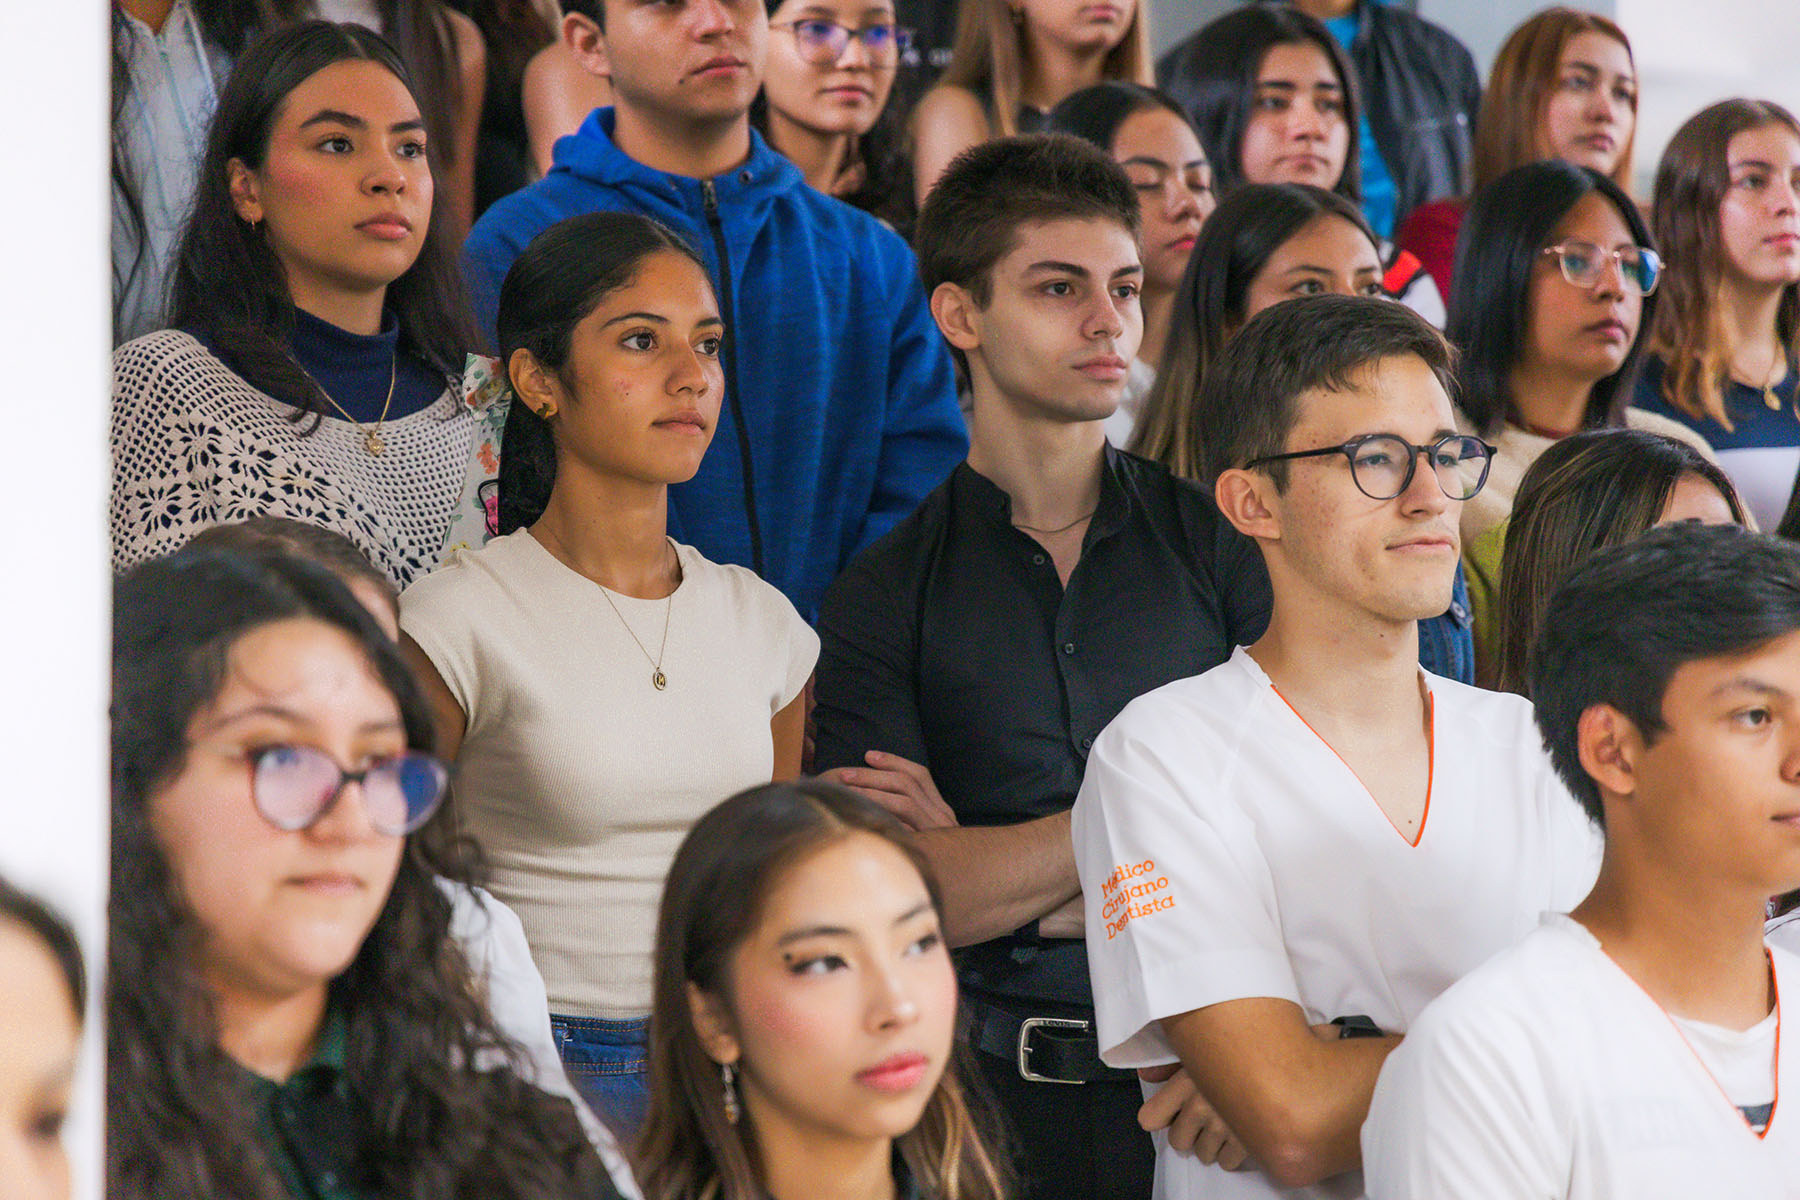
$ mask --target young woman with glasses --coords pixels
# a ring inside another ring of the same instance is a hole
[[[1593,169],[1554,160],[1521,166],[1499,177],[1472,205],[1461,237],[1446,334],[1460,350],[1461,411],[1473,430],[1498,447],[1487,485],[1461,512],[1462,541],[1476,621],[1478,680],[1491,670],[1492,625],[1504,534],[1495,530],[1505,521],[1524,473],[1550,444],[1579,430],[1630,425],[1685,440],[1710,456],[1704,440],[1668,419],[1627,407],[1643,341],[1642,332],[1653,317],[1662,263],[1636,206],[1610,178]]]
[[[468,882],[476,864],[469,847],[443,830],[420,832],[441,803],[449,773],[431,754],[431,716],[396,648],[361,602],[329,571],[304,561],[197,549],[147,564],[119,581],[114,610],[107,1194],[116,1198],[281,1200],[308,1195],[350,1200],[399,1195],[542,1198],[615,1195],[570,1106],[524,1083],[509,1065],[517,1051],[497,1030],[471,984],[470,967],[450,935],[451,901],[437,879]]]
[[[898,112],[890,103],[900,62],[910,48],[911,32],[897,25],[893,0],[768,0],[771,33],[761,92],[751,117],[772,146],[799,167],[811,187],[879,216],[904,234],[909,231],[914,210]]]
[[[1695,114],[1670,140],[1657,172],[1653,216],[1658,242],[1671,259],[1665,294],[1634,403],[1680,422],[1710,441],[1761,528],[1774,528],[1789,504],[1800,465],[1800,122],[1773,102],[1732,98]]]

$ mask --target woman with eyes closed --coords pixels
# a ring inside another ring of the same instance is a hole
[[[1528,163],[1556,159],[1594,169],[1629,193],[1638,98],[1637,80],[1630,43],[1620,26],[1602,15],[1556,6],[1532,16],[1511,33],[1495,58],[1475,126],[1470,197],[1432,201],[1415,209],[1396,234],[1396,246],[1420,260],[1446,297],[1451,293],[1458,233],[1472,198],[1508,171]]]
[[[67,924],[40,901],[0,879],[0,1195],[9,1200],[67,1200],[71,1193],[69,1163],[62,1139],[74,1081],[75,1060],[86,1008],[85,972],[79,947]]]
[[[1796,474],[1800,469],[1800,125],[1791,113],[1772,102],[1733,98],[1708,107],[1681,126],[1663,153],[1654,189],[1653,226],[1670,262],[1664,297],[1634,404],[1675,420],[1709,440],[1760,526],[1772,529],[1794,503]]]
[[[668,487],[696,473],[721,414],[723,326],[706,271],[693,251],[668,230],[639,214],[597,213],[566,219],[537,236],[508,270],[498,298],[499,373],[513,390],[500,467],[499,536],[477,551],[454,551],[442,569],[408,588],[400,599],[402,638],[436,712],[441,746],[458,767],[454,814],[494,867],[490,890],[517,913],[545,981],[558,1048],[578,1090],[627,1142],[642,1117],[654,910],[667,866],[687,828],[723,794],[799,774],[805,686],[816,660],[819,640],[781,593],[742,567],[715,564],[669,537]]]
[[[1203,226],[1172,306],[1168,342],[1129,451],[1163,464],[1175,474],[1207,485],[1195,429],[1194,402],[1205,374],[1232,336],[1257,313],[1284,301],[1324,294],[1384,296],[1377,240],[1359,206],[1339,193],[1304,184],[1242,184],[1222,200]],[[1420,662],[1434,674],[1467,682],[1473,679],[1474,659],[1464,586],[1459,574],[1449,612],[1420,623]]]
[[[1083,89],[1063,101],[1050,114],[1049,129],[1083,138],[1110,154],[1125,170],[1140,201],[1140,242],[1145,274],[1140,298],[1145,330],[1118,408],[1106,423],[1108,441],[1121,448],[1129,442],[1167,341],[1175,296],[1204,221],[1215,207],[1210,168],[1193,130],[1179,106],[1161,92],[1132,83],[1110,82]]]
[[[761,787],[733,796],[698,821],[673,860],[657,923],[650,1112],[638,1154],[638,1176],[648,1200],[1000,1200],[1007,1188],[953,1062],[957,983],[941,928],[939,895],[929,867],[895,817],[848,789],[821,780]]]
[[[1460,352],[1458,408],[1471,430],[1497,446],[1485,487],[1461,514],[1462,547],[1478,628],[1488,629],[1495,616],[1507,516],[1524,473],[1550,444],[1578,430],[1630,426],[1678,439],[1713,457],[1704,440],[1674,421],[1627,406],[1641,353],[1643,330],[1654,318],[1662,266],[1638,209],[1610,178],[1591,169],[1554,160],[1522,166],[1502,176],[1476,198],[1461,236],[1447,335]]]
[[[885,220],[905,236],[915,212],[897,111],[889,104],[900,63],[910,44],[910,32],[897,27],[893,0],[768,0],[770,37],[762,91],[752,109],[752,120],[775,149],[799,166],[809,185]]]
[[[912,118],[915,199],[921,204],[949,162],[967,148],[996,137],[1044,131],[1050,111],[1066,97],[1085,87],[1112,79],[1151,84],[1147,0],[965,0],[959,5],[953,56],[938,83],[919,100]]]
[[[148,563],[119,580],[114,599],[107,1195],[118,1200],[370,1200],[394,1196],[547,1199],[616,1196],[570,1105],[522,1082],[511,1065],[519,1051],[494,1028],[451,932],[451,902],[436,880],[470,881],[475,859],[448,830],[423,828],[441,801],[449,774],[431,751],[431,715],[396,648],[360,601],[330,571],[307,562],[200,549]]]
[[[479,452],[495,414],[474,411],[457,384],[475,337],[451,244],[444,235],[420,109],[392,47],[362,26],[307,22],[271,34],[248,47],[226,86],[210,132],[193,211],[175,264],[172,328],[126,344],[114,354],[112,534],[114,566],[124,568],[178,547],[205,525],[270,513],[303,519],[344,532],[399,585],[432,568],[459,528],[478,523],[477,488],[492,473]]]

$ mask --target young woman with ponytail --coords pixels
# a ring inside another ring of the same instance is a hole
[[[723,382],[719,345],[726,334],[704,267],[678,236],[639,214],[597,213],[567,219],[536,237],[511,267],[500,290],[497,331],[511,403],[500,462],[498,536],[480,550],[460,550],[401,596],[401,628],[438,718],[441,751],[458,766],[454,814],[490,857],[493,892],[518,913],[545,980],[563,1062],[598,1113],[627,1137],[641,1118],[654,911],[668,865],[688,827],[725,794],[799,773],[805,686],[817,657],[818,639],[783,595],[745,568],[715,564],[667,536],[668,486],[692,478],[717,426]]]

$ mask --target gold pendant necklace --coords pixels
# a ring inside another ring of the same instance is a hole
[[[658,654],[653,658],[626,620],[604,585],[600,585],[602,594],[628,634],[653,667],[651,682],[656,691],[664,691],[667,685],[667,679],[662,669],[662,661],[665,653],[674,591],[666,599],[664,628]]]
[[[333,398],[302,365],[301,370],[325,398],[329,404],[354,425],[361,434],[366,451],[372,456],[379,457],[385,452],[385,442],[381,435],[384,423],[390,409],[397,380],[397,365],[398,353],[396,349],[390,369],[390,382],[381,412],[372,429],[358,420]]]

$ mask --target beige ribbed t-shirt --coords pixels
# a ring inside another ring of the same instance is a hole
[[[684,578],[668,602],[609,593],[556,559],[524,530],[472,551],[456,550],[439,570],[410,586],[401,598],[401,627],[431,659],[468,719],[451,796],[457,818],[484,848],[494,872],[490,890],[517,913],[546,985],[551,1011],[563,1016],[638,1018],[649,1012],[655,913],[667,868],[684,834],[700,815],[734,792],[770,780],[773,764],[770,718],[801,692],[817,660],[819,639],[782,594],[744,568],[711,563],[691,547],[676,544]],[[654,655],[662,639],[665,604],[669,616],[663,692],[653,688],[651,664],[631,633]]]

